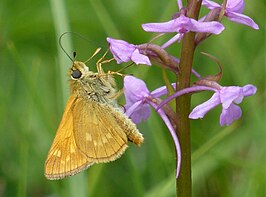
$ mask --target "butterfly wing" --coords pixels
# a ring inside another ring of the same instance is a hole
[[[113,161],[123,154],[125,150],[128,146],[127,145],[128,140],[127,136],[123,130],[123,128],[115,118],[113,113],[116,109],[110,105],[106,104],[102,104],[97,102],[85,100],[81,98],[75,102],[75,106],[73,109],[75,114],[73,124],[74,122],[74,136],[77,143],[77,147],[89,158],[94,162],[97,163]]]
[[[49,179],[61,179],[75,174],[87,168],[94,162],[84,154],[78,147],[73,133],[74,130],[73,125],[74,127],[75,114],[72,113],[75,108],[75,104],[77,101],[77,97],[73,96],[70,96],[65,109],[62,119],[53,142],[47,157],[45,164],[45,176]]]

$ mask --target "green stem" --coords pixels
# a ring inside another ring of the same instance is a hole
[[[176,129],[177,134],[180,142],[182,159],[181,163],[181,167],[179,176],[176,181],[176,195],[179,197],[192,197],[192,190],[191,167],[191,153],[190,130],[190,123],[188,117],[190,110],[190,95],[184,95],[176,99],[176,110],[178,122]],[[192,67],[194,53],[195,47],[195,32],[190,32],[185,34],[182,40],[182,45],[180,61],[179,67],[180,73],[177,78],[177,91],[185,88],[190,86],[191,71]],[[188,9],[187,16],[191,18],[197,19],[200,9],[201,1],[194,0],[190,0],[188,3]]]
[[[178,178],[176,182],[177,197],[190,197],[192,193],[191,174],[191,158],[190,135],[190,127],[188,117],[189,112],[190,108],[190,95],[185,95],[176,99],[176,108],[178,123],[176,129],[177,134],[180,142],[182,159],[180,173]],[[187,71],[186,67],[191,68],[194,51],[194,48],[186,47],[189,50],[182,50],[181,55],[182,56],[187,58],[180,58],[188,61],[180,61],[180,68],[182,67],[179,77],[177,79],[177,85],[178,89],[182,89],[189,86],[190,72],[185,72]],[[189,33],[184,36],[183,41],[183,46],[187,46],[192,44],[191,42],[191,38],[194,38],[194,33]]]

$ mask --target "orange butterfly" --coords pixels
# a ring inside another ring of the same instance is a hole
[[[142,134],[137,130],[136,126],[118,107],[115,99],[117,94],[115,89],[116,85],[112,75],[108,74],[104,74],[101,68],[101,61],[104,56],[96,63],[98,69],[98,73],[91,72],[83,62],[75,61],[69,71],[71,95],[67,102],[65,110],[55,137],[47,157],[45,164],[45,176],[50,180],[61,179],[79,173],[95,163],[100,163],[113,161],[120,157],[128,146],[126,142],[131,141],[140,147],[144,140]],[[95,52],[93,56],[99,52]]]

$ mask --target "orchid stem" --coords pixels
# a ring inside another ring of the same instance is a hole
[[[176,196],[181,197],[192,197],[192,189],[191,166],[191,153],[190,130],[190,123],[188,117],[190,109],[190,95],[187,94],[176,98],[176,110],[178,122],[176,129],[176,132],[180,142],[181,150],[181,156],[182,156],[180,172],[179,176],[176,180]],[[177,91],[186,88],[190,86],[190,82],[192,66],[194,54],[195,46],[195,32],[190,32],[185,34],[182,40],[182,45],[180,62],[179,67],[180,71],[178,76],[176,82]],[[186,15],[191,18],[197,19],[198,17],[201,4],[201,0],[200,1],[194,0],[189,0],[187,1],[189,9]]]

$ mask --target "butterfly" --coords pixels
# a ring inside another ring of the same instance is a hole
[[[97,73],[90,71],[86,64],[80,61],[73,61],[73,64],[68,73],[70,88],[70,95],[65,108],[62,119],[57,130],[55,137],[48,154],[45,164],[45,174],[46,178],[51,180],[62,179],[66,177],[74,175],[86,169],[96,163],[103,163],[113,161],[119,158],[125,151],[128,146],[128,140],[139,146],[143,143],[144,139],[142,135],[138,130],[135,125],[123,112],[117,104],[116,99],[117,95],[115,82],[112,74],[104,73],[101,67],[103,57],[96,63],[98,71]]]

